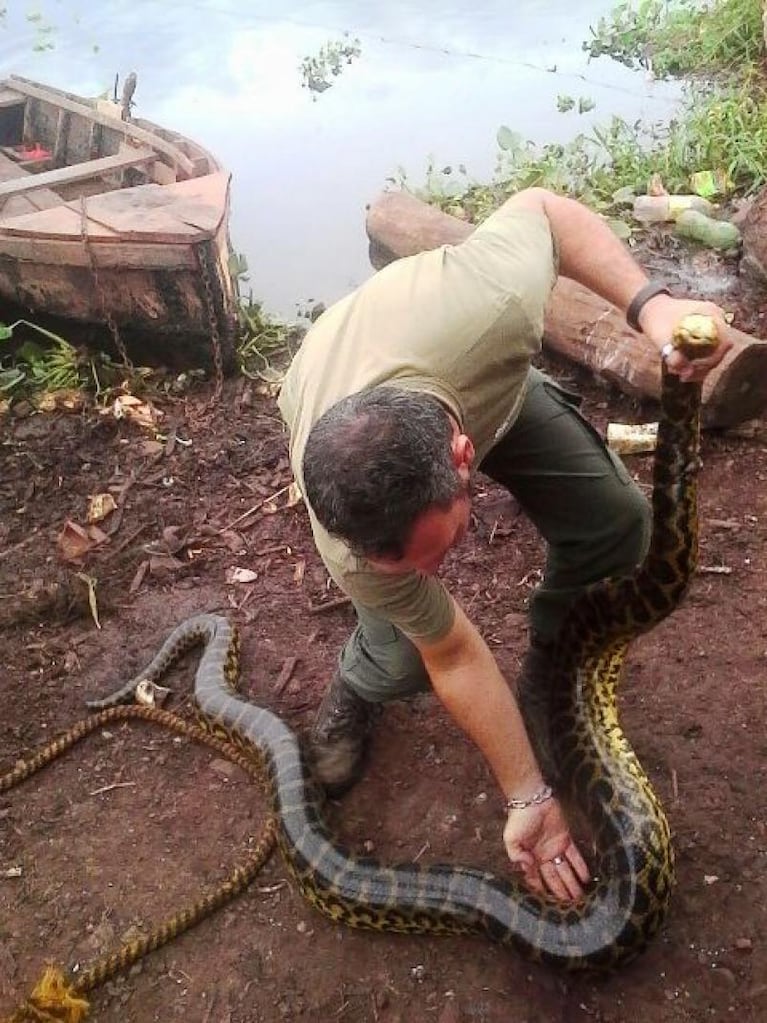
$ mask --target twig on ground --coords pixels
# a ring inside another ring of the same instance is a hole
[[[351,599],[348,597],[342,597],[319,604],[309,606],[309,614],[316,614],[328,611],[344,606],[351,603]]]
[[[243,513],[234,520],[219,530],[215,535],[221,535],[260,510],[263,506],[279,497],[290,489],[291,484],[289,484],[259,502]]]
[[[94,790],[88,794],[94,796],[102,794],[118,788],[131,787],[135,787],[136,782],[123,782],[119,783],[113,783]]]
[[[295,656],[290,656],[284,660],[280,673],[275,684],[275,695],[281,695],[291,678],[298,662],[299,658]]]

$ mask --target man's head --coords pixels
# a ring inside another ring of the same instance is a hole
[[[468,485],[474,447],[439,401],[429,395],[385,385],[351,395],[332,406],[311,428],[304,453],[303,470],[306,498],[325,529],[346,541],[353,551],[387,572],[419,571],[433,573],[449,549],[462,538],[468,524],[469,510]]]

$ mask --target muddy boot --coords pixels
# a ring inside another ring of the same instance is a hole
[[[362,699],[345,683],[337,671],[322,701],[309,737],[308,750],[309,762],[316,779],[323,784],[328,795],[334,798],[344,794],[360,779],[363,769],[372,725],[379,712],[379,706]]]
[[[550,730],[553,677],[553,644],[545,644],[533,637],[529,648],[524,658],[517,684],[517,697],[520,710],[528,732],[529,737],[544,777],[551,783],[555,781],[557,773],[551,748]]]

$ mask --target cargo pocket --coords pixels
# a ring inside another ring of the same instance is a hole
[[[609,447],[601,434],[580,410],[583,400],[582,396],[563,387],[559,383],[545,376],[541,383],[548,395],[565,409],[573,414],[587,435],[596,440],[604,454],[607,461],[613,467],[617,477],[625,486],[634,482],[630,473],[620,458]]]

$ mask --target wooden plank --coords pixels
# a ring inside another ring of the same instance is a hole
[[[215,237],[226,221],[229,205],[230,173],[223,171],[202,178],[173,183],[165,186],[149,184],[95,195],[84,200],[90,240],[99,245],[109,237],[147,243],[188,244]],[[79,239],[81,234],[81,203],[79,199],[60,206],[58,211],[0,219],[0,252],[4,247],[6,237]]]
[[[152,146],[156,151],[168,157],[186,174],[191,177],[195,172],[194,163],[176,146],[169,143],[153,132],[132,124],[98,112],[95,108],[81,101],[76,100],[58,90],[50,89],[19,76],[11,75],[5,84],[12,89],[77,114],[87,117],[93,122],[123,134],[125,139]]]
[[[26,176],[28,173],[23,168],[19,168],[19,163],[10,158],[0,151],[0,182]]]
[[[15,181],[7,181],[0,183],[0,200],[8,196],[22,194],[38,188],[59,186],[85,180],[131,167],[139,166],[152,162],[158,158],[153,150],[146,148],[138,149],[126,148],[119,153],[111,156],[31,175]]]
[[[86,204],[88,219],[109,228],[124,239],[179,242],[185,240],[191,243],[207,237],[206,233],[174,216],[171,207],[164,208],[164,204],[154,204],[144,201],[146,197],[136,197],[127,195],[130,189],[91,197]],[[164,192],[163,186],[142,186],[146,188],[156,188]]]
[[[164,186],[144,185],[89,197],[85,202],[89,240],[98,245],[106,238],[120,239],[142,243],[193,244],[214,236],[224,218],[219,210],[216,229],[207,230],[186,222],[183,218],[173,213],[175,198],[162,196]],[[5,236],[74,239],[81,236],[81,205],[79,199],[56,209],[0,221],[0,250]]]
[[[60,197],[50,190],[37,190],[22,196],[14,196],[4,201],[0,209],[0,227],[5,222],[17,217],[45,210],[62,206],[63,202]]]
[[[69,112],[62,109],[58,110],[58,116],[55,141],[53,148],[53,167],[61,167],[66,165],[66,154],[71,116]]]
[[[17,236],[27,236],[31,238],[54,238],[58,237],[66,239],[81,238],[82,232],[82,218],[79,206],[75,209],[74,204],[62,204],[57,207],[0,222],[0,247],[4,244],[4,235]],[[98,223],[87,221],[88,236],[93,240],[108,237],[114,238],[116,233]]]
[[[25,101],[25,97],[17,91],[4,87],[0,87],[0,108],[5,108],[22,105]]]
[[[143,185],[90,197],[87,201],[87,217],[110,228],[125,238],[175,242],[186,240],[196,241],[215,236],[225,218],[228,208],[228,187],[230,175],[226,171],[213,175],[165,186],[157,185]]]
[[[100,268],[180,270],[198,271],[198,263],[192,246],[188,244],[151,243],[126,241],[107,236],[92,239],[91,252]],[[41,266],[55,266],[90,267],[90,259],[81,238],[16,237],[4,234],[5,225],[0,224],[0,266],[8,261]]]
[[[229,172],[222,171],[212,174],[171,184],[163,190],[174,199],[172,214],[186,223],[212,235],[217,231],[228,211],[229,205],[229,189],[231,176]]]
[[[4,220],[36,210],[40,210],[63,204],[64,200],[55,192],[49,189],[35,187],[32,191],[23,196],[0,199],[0,223]],[[29,172],[20,167],[18,163],[0,151],[0,182],[29,177]]]

